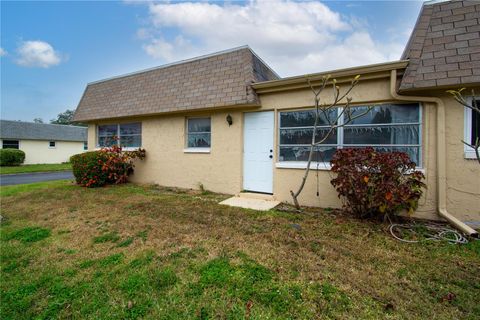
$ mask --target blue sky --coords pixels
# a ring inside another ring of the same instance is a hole
[[[48,121],[64,110],[75,108],[88,82],[238,46],[247,44],[282,76],[288,76],[399,59],[422,5],[420,1],[348,1],[290,2],[276,1],[218,2],[116,2],[112,1],[58,2],[1,2],[1,118],[28,121],[38,117]]]

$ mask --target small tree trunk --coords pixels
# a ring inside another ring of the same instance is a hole
[[[327,119],[330,129],[324,137],[318,141],[316,141],[316,137],[318,128],[320,105],[320,94],[326,86],[330,78],[330,76],[323,77],[320,89],[316,90],[308,78],[307,81],[315,97],[315,118],[307,166],[300,185],[297,191],[289,190],[295,206],[297,210],[300,210],[300,205],[298,199],[305,185],[309,172],[315,146],[319,145],[326,141],[335,129],[342,127],[349,122],[368,113],[371,108],[370,106],[365,112],[353,117],[348,112],[348,121],[339,124],[340,117],[343,116],[345,110],[349,110],[351,99],[348,95],[358,82],[360,75],[357,75],[352,81],[350,86],[342,96],[334,78],[332,82],[334,94],[334,100],[332,104],[321,108],[322,113]],[[346,103],[342,112],[338,114],[334,122],[330,121],[329,111],[345,98],[346,98]]]
[[[313,131],[311,144],[309,154],[307,165],[301,184],[297,192],[292,192],[294,191],[290,190],[290,193],[293,199],[294,204],[297,210],[300,210],[300,205],[298,201],[298,197],[302,191],[305,185],[310,169],[310,165],[312,160],[314,148],[315,146],[315,140],[318,122],[319,114],[319,102],[318,97],[315,97],[315,101],[316,113]],[[332,133],[329,131],[328,135]]]

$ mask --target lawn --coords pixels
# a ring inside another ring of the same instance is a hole
[[[28,173],[37,172],[58,171],[71,170],[72,168],[70,163],[62,163],[58,164],[34,164],[28,165],[0,167],[0,174],[7,174]]]
[[[140,318],[157,319],[447,319],[478,319],[480,315],[480,240],[462,246],[443,243],[404,244],[392,239],[385,231],[386,226],[351,219],[331,210],[309,209],[301,214],[283,211],[260,212],[217,205],[223,195],[132,184],[94,189],[81,188],[63,180],[30,186],[2,188],[1,210],[4,217],[1,228],[1,282],[1,319],[51,319],[55,318],[126,319]]]

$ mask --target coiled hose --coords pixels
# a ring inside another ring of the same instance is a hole
[[[426,241],[446,241],[452,244],[464,244],[468,243],[468,239],[461,233],[456,230],[449,228],[442,224],[428,223],[423,224],[417,223],[407,223],[403,224],[390,224],[389,230],[392,236],[397,240],[408,243],[416,243]]]

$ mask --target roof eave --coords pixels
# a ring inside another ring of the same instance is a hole
[[[230,105],[220,106],[214,106],[203,108],[192,109],[176,110],[162,112],[150,113],[136,114],[124,116],[114,117],[84,118],[80,118],[74,122],[89,123],[94,123],[100,121],[118,120],[136,118],[144,118],[158,116],[164,116],[168,115],[205,112],[219,111],[234,110],[241,108],[247,108],[252,109],[261,107],[261,104],[258,102],[253,102],[249,103],[235,104]]]
[[[439,90],[457,89],[465,87],[466,88],[476,88],[480,87],[480,82],[475,82],[471,83],[452,84],[448,85],[442,85],[423,87],[404,87],[400,86],[398,90],[400,93],[415,92],[436,91]]]
[[[23,137],[19,136],[2,136],[0,139],[22,140],[42,141],[50,141],[69,142],[83,142],[87,141],[87,137],[80,139],[68,139],[62,138],[64,139],[59,139],[55,137],[45,138]]]
[[[332,79],[336,79],[338,83],[352,81],[351,77],[357,75],[364,76],[360,79],[370,79],[383,78],[391,75],[389,71],[394,70],[405,69],[410,61],[407,60],[400,60],[391,62],[368,65],[334,70],[319,73],[309,74],[262,82],[255,83],[251,84],[257,93],[262,93],[280,91],[304,88],[308,87],[307,78],[312,82],[320,81],[323,77],[329,75]]]

